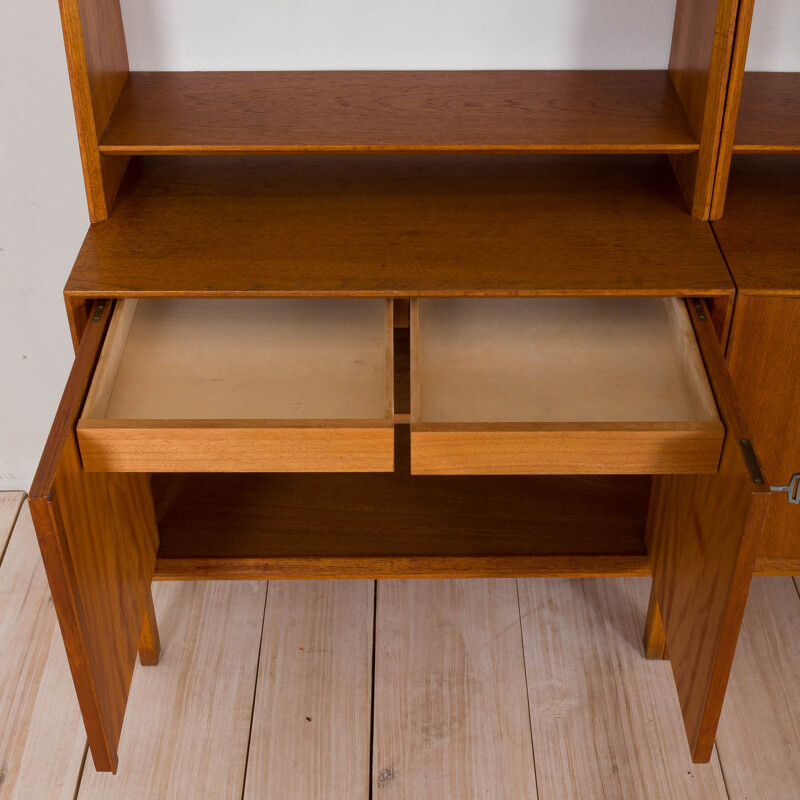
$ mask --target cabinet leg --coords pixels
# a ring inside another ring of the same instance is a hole
[[[668,658],[664,626],[654,589],[651,589],[643,639],[645,657],[650,660],[667,660]]]
[[[144,617],[142,630],[140,635],[139,650],[140,662],[142,666],[156,666],[159,661],[161,649],[151,589],[147,593],[147,605]]]

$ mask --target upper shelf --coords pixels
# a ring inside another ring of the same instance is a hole
[[[432,155],[343,155],[144,157],[132,161],[110,217],[90,228],[65,291],[73,297],[184,296],[401,296],[674,295],[728,295],[734,288],[709,226],[688,216],[667,159],[662,156]]]
[[[800,152],[800,73],[752,73],[745,72],[735,137],[734,152],[768,152],[779,153]]]
[[[355,72],[131,72],[100,143],[100,151],[109,154],[202,154],[355,151],[467,151],[592,153],[613,152],[692,153],[700,148],[667,71],[487,71]]]

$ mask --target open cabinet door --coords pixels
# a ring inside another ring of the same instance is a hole
[[[75,428],[108,326],[113,303],[97,304],[79,344],[77,355],[30,492],[29,503],[55,607],[57,612],[96,770],[116,771],[118,745],[139,639],[150,598],[150,587],[159,543],[148,476],[143,474],[87,473],[82,468]]]
[[[769,498],[769,489],[759,467],[708,310],[702,300],[687,305],[726,432],[718,473],[707,475],[659,476],[654,483],[648,523],[647,540],[653,575],[653,594],[662,614],[666,639],[693,760],[698,764],[709,761],[750,585]]]

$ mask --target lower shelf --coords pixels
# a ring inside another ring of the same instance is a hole
[[[158,474],[152,479],[161,540],[155,578],[160,579],[204,579],[323,578],[649,575],[644,536],[650,485],[649,476],[410,476],[407,463],[398,463],[395,472],[351,474]],[[405,460],[408,447],[398,441],[398,458]],[[408,437],[408,428],[400,425],[397,436]]]

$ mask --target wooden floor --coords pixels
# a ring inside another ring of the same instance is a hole
[[[668,662],[644,661],[640,641],[649,590],[649,579],[271,582],[161,583],[154,590],[164,652],[159,667],[135,669],[117,776],[94,773],[24,496],[8,492],[0,498],[0,799],[43,800],[202,798],[210,800],[418,798],[428,800],[551,800],[725,798],[740,800],[796,800],[800,793],[800,596],[792,578],[759,578],[754,583],[714,754],[709,765],[691,764]]]

